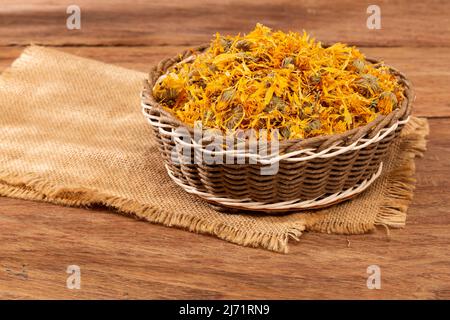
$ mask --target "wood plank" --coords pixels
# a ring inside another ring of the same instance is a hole
[[[450,60],[446,58],[450,56],[450,48],[379,48],[361,48],[366,54],[382,60],[407,74],[415,87],[417,98],[414,105],[414,113],[420,116],[437,117],[450,116]],[[141,71],[147,71],[150,65],[157,63],[160,59],[174,55],[189,47],[183,46],[158,46],[156,47],[61,47],[57,49],[81,56],[87,57]],[[24,47],[0,47],[0,72],[19,56]]]
[[[421,116],[435,117],[444,116],[450,116],[450,62],[446,62],[450,54],[449,48],[410,48],[406,47],[398,48],[381,48],[362,48],[362,51],[369,56],[379,59],[405,73],[413,84],[416,95],[416,99],[414,103],[414,113]]]
[[[287,0],[261,0],[256,3],[250,0],[229,0],[223,1],[199,0],[185,0],[167,1],[163,0],[130,2],[119,0],[97,1],[77,0],[76,4],[81,8],[82,18],[81,30],[67,30],[66,25],[66,9],[73,1],[30,0],[25,4],[12,0],[3,0],[0,9],[0,45],[27,44],[31,42],[54,45],[191,45],[208,41],[211,35],[218,31],[225,34],[234,34],[251,30],[258,21],[276,29],[291,30],[308,30],[312,35],[325,42],[339,41],[368,46],[450,46],[450,2],[441,0],[415,1],[401,0],[395,1],[381,0],[376,3],[381,9],[381,30],[369,30],[366,25],[368,6],[373,3],[369,1],[336,0],[331,3],[326,0],[293,1]]]
[[[291,254],[285,255],[234,245],[218,239],[138,221],[101,210],[87,210],[76,208],[67,208],[41,203],[4,198],[0,199],[0,298],[207,298],[313,298],[385,298],[450,298],[450,254],[449,250],[450,204],[450,162],[450,119],[430,119],[431,131],[429,149],[423,158],[417,161],[417,188],[405,229],[391,231],[389,238],[383,229],[367,235],[344,236],[308,233],[303,235],[300,242],[291,244]],[[379,265],[382,273],[382,290],[368,290],[366,286],[366,268],[373,264]],[[66,289],[66,267],[74,263],[81,267],[81,290]]]
[[[135,70],[145,72],[150,69],[150,67],[160,61],[161,59],[172,56],[191,47],[188,46],[168,46],[130,47],[124,46],[114,47],[79,47],[66,46],[62,47],[55,47],[56,50],[60,50],[72,54],[97,60]],[[25,47],[20,46],[18,47],[0,47],[0,73],[6,68],[19,56]]]

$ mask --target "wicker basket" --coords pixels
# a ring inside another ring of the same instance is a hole
[[[408,120],[414,95],[410,83],[403,74],[391,68],[391,72],[396,75],[405,89],[405,98],[400,106],[387,116],[381,116],[367,125],[340,134],[303,139],[279,141],[279,152],[276,157],[263,157],[253,152],[237,153],[233,151],[224,151],[223,156],[245,158],[245,164],[228,164],[209,164],[195,161],[196,157],[208,152],[203,141],[194,140],[193,128],[184,124],[163,109],[152,96],[152,88],[158,78],[166,72],[168,68],[177,63],[189,61],[192,56],[192,51],[187,51],[182,54],[162,61],[151,70],[149,78],[145,83],[141,101],[144,115],[151,125],[169,176],[187,192],[195,194],[212,203],[222,206],[255,211],[274,212],[321,208],[351,198],[366,189],[382,172],[382,162],[393,140],[399,137],[400,131]],[[277,173],[272,175],[262,175],[261,169],[275,163],[279,166]],[[189,159],[185,159],[186,155],[172,150],[191,148]],[[184,136],[180,138],[179,128],[184,129]],[[198,50],[204,50],[207,46],[202,46]],[[373,64],[378,61],[369,59]]]

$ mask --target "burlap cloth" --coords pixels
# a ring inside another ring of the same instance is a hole
[[[0,76],[0,195],[19,198],[46,201],[63,205],[76,206],[103,205],[148,221],[195,232],[209,234],[240,245],[259,247],[280,252],[287,252],[289,239],[298,240],[303,231],[346,234],[359,234],[374,229],[377,224],[396,228],[404,226],[407,208],[414,188],[414,157],[425,150],[428,127],[426,120],[412,118],[403,132],[402,140],[393,146],[386,161],[384,174],[365,192],[353,200],[319,211],[276,216],[220,213],[201,200],[186,193],[169,179],[161,162],[149,127],[141,113],[139,95],[146,74],[82,58],[42,47],[31,46]]]

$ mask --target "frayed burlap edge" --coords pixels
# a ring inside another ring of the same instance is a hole
[[[32,174],[20,175],[0,171],[0,195],[20,199],[42,201],[60,205],[89,208],[98,205],[115,210],[123,214],[154,223],[181,228],[194,232],[214,235],[227,241],[241,245],[253,247],[261,247],[273,251],[287,253],[289,239],[299,240],[305,225],[295,223],[291,226],[286,234],[268,234],[250,231],[243,231],[221,223],[215,223],[181,213],[172,213],[141,204],[136,201],[102,193],[95,190],[79,187],[57,187]]]
[[[414,177],[415,171],[415,157],[422,157],[426,149],[426,137],[429,133],[429,126],[426,119],[412,118],[411,121],[415,130],[404,136],[400,146],[401,151],[397,160],[399,164],[389,174],[385,182],[384,197],[375,221],[375,226],[380,225],[395,228],[401,228],[405,225],[408,206],[412,200],[416,181]]]

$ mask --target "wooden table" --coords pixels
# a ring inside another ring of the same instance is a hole
[[[33,0],[21,5],[13,0],[3,0],[0,9],[0,70],[6,68],[29,43],[48,45],[75,54],[143,71],[159,59],[208,40],[216,30],[229,35],[250,30],[257,21],[275,28],[298,30],[305,29],[324,42],[342,41],[360,46],[367,55],[380,58],[408,74],[416,87],[417,95],[414,114],[429,118],[431,129],[428,150],[424,158],[417,161],[417,187],[405,230],[391,230],[389,237],[383,229],[367,235],[344,236],[309,233],[303,235],[300,242],[290,244],[290,254],[286,255],[238,246],[212,237],[137,221],[103,210],[88,210],[0,197],[0,298],[7,298],[237,298],[277,298],[287,299],[310,298],[450,298],[450,178],[450,1],[376,1],[381,9],[382,30],[369,30],[366,26],[368,1],[309,1],[238,0],[216,1],[195,0],[187,1],[90,1],[86,0],[68,1]],[[81,30],[67,30],[66,25],[66,7],[74,2],[81,8]],[[66,267],[73,264],[81,267],[81,290],[66,289]],[[377,264],[381,269],[381,290],[369,290],[366,285],[368,265]]]

